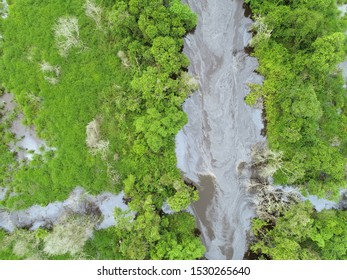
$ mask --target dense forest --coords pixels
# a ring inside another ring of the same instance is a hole
[[[96,194],[106,191],[117,193],[123,190],[129,207],[129,212],[115,211],[117,226],[94,232],[92,239],[87,238],[85,229],[93,230],[98,220],[98,212],[91,217],[77,216],[68,217],[50,228],[41,228],[35,231],[19,229],[10,234],[0,231],[0,259],[40,258],[45,259],[76,258],[101,259],[196,259],[203,256],[205,249],[196,230],[194,217],[184,211],[191,202],[198,199],[197,190],[185,184],[176,165],[174,137],[186,122],[187,118],[181,107],[188,95],[196,89],[196,82],[187,73],[188,60],[182,52],[183,37],[197,25],[197,16],[179,0],[126,0],[122,1],[102,0],[98,1],[88,0],[14,0],[9,3],[8,16],[1,20],[0,28],[1,32],[0,81],[5,90],[15,95],[15,99],[24,115],[25,124],[34,127],[39,135],[51,149],[33,155],[33,160],[16,161],[16,151],[11,152],[8,148],[11,142],[18,140],[9,130],[14,116],[3,116],[0,129],[2,134],[0,149],[0,186],[9,187],[5,200],[1,202],[6,210],[23,209],[35,204],[46,205],[57,200],[65,200],[76,186],[82,186],[90,194]],[[161,210],[166,201],[175,213],[168,215]]]
[[[250,43],[253,53],[259,60],[258,72],[264,77],[263,85],[250,85],[252,91],[245,101],[252,106],[261,101],[264,105],[267,138],[271,152],[267,163],[273,171],[274,183],[280,185],[294,185],[304,194],[312,194],[332,200],[339,199],[340,190],[346,188],[347,140],[346,122],[347,118],[347,97],[344,78],[337,65],[345,60],[347,48],[346,39],[347,22],[345,16],[340,14],[335,0],[289,1],[246,0],[251,8],[255,22],[252,28],[254,35]],[[309,203],[296,201],[292,206],[278,208],[269,216],[253,220],[254,239],[250,249],[263,259],[347,259],[347,212],[342,210],[324,210],[318,213]]]
[[[187,73],[188,59],[182,52],[184,36],[198,25],[196,15],[180,0],[10,0],[7,5],[0,4],[0,96],[10,91],[18,105],[9,115],[4,104],[0,104],[0,187],[8,190],[0,203],[0,211],[22,210],[34,205],[45,205],[66,199],[76,186],[82,186],[90,196],[104,192],[123,193],[129,210],[114,209],[116,226],[95,230],[102,219],[99,210],[90,206],[88,215],[71,213],[50,226],[36,229],[19,228],[12,232],[0,231],[0,259],[201,259],[205,252],[194,217],[184,210],[199,197],[194,185],[185,183],[176,165],[175,136],[188,120],[182,109],[183,101],[198,88],[196,80]],[[270,193],[267,178],[272,176],[274,185],[291,186],[302,193],[338,201],[341,189],[346,189],[347,143],[347,106],[346,83],[338,66],[347,57],[347,17],[338,12],[336,0],[245,0],[252,10],[253,34],[250,46],[259,63],[258,71],[264,78],[263,84],[250,84],[251,92],[244,101],[252,106],[262,103],[268,147],[254,147],[253,164],[261,179],[250,187],[262,204],[257,217],[252,220],[252,238],[249,251],[258,259],[347,259],[347,211],[342,208],[318,211],[310,203],[295,196],[274,191]],[[13,123],[22,113],[25,125],[34,129],[45,144],[31,159],[18,160],[19,148],[11,149],[20,139],[10,130]],[[167,203],[170,207],[172,214],[165,213],[162,206]]]

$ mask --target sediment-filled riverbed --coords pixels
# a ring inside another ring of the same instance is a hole
[[[199,79],[200,89],[187,99],[183,107],[188,116],[189,122],[178,134],[176,138],[176,151],[178,162],[178,166],[184,173],[186,177],[200,185],[200,200],[193,206],[207,251],[205,255],[208,259],[242,259],[247,247],[247,237],[251,219],[254,215],[254,208],[251,197],[247,194],[246,189],[251,173],[247,166],[250,161],[251,147],[258,142],[264,140],[260,133],[263,126],[261,116],[261,110],[251,108],[244,103],[244,97],[248,94],[249,90],[246,83],[260,83],[262,78],[254,73],[257,66],[256,59],[248,56],[244,49],[252,35],[248,31],[253,21],[244,16],[243,1],[222,0],[218,1],[207,0],[201,1],[189,0],[185,2],[199,15],[198,25],[194,33],[187,36],[184,51],[189,58],[191,63],[189,70],[191,75]]]

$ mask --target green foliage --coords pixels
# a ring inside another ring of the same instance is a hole
[[[198,193],[192,189],[186,187],[185,184],[176,182],[175,187],[177,191],[176,191],[175,195],[171,196],[168,200],[168,203],[171,209],[175,211],[179,211],[179,210],[187,208],[191,203],[198,200],[199,198]]]
[[[124,229],[117,226],[115,230],[116,238],[119,238],[119,243],[115,251],[121,253],[123,259],[145,259],[174,260],[197,259],[204,255],[205,249],[203,245],[196,235],[195,222],[194,217],[185,212],[181,212],[170,215],[164,215],[161,217],[152,213],[147,208],[152,206],[146,201],[143,210],[146,211],[139,215],[131,222],[127,225],[132,229],[125,231],[128,233],[124,235]]]
[[[179,54],[179,50],[182,48],[183,42],[178,41],[170,37],[157,37],[153,40],[153,44],[151,48],[151,52],[156,62],[164,72],[174,73],[178,73],[179,70],[183,67],[187,67],[189,63],[187,59],[183,54]]]
[[[7,239],[6,232],[1,229],[0,230],[0,245],[1,243],[0,252],[0,259],[3,260],[16,260],[20,259],[20,257],[16,256],[12,251],[11,247],[6,243],[8,242]]]
[[[188,119],[180,106],[195,87],[185,71],[189,61],[182,53],[183,36],[195,27],[198,18],[187,6],[176,0],[169,1],[155,0],[94,1],[74,0],[66,2],[55,1],[18,0],[10,8],[10,15],[1,26],[1,33],[5,39],[1,45],[0,70],[0,80],[7,90],[14,94],[25,116],[26,123],[35,127],[40,137],[56,150],[34,156],[32,161],[16,166],[13,154],[8,152],[9,134],[1,144],[1,168],[0,178],[18,195],[7,198],[4,203],[11,209],[22,209],[34,204],[44,205],[50,202],[65,199],[76,185],[83,186],[90,194],[97,194],[103,191],[119,192],[123,187],[132,211],[136,212],[136,219],[127,227],[125,217],[118,219],[121,227],[114,230],[113,250],[108,254],[104,246],[112,237],[110,231],[99,231],[90,242],[82,231],[78,242],[57,226],[50,235],[45,237],[45,255],[50,254],[49,258],[63,258],[72,255],[84,256],[81,248],[86,241],[85,250],[90,258],[116,258],[143,259],[151,257],[151,248],[159,242],[164,232],[160,210],[164,201],[171,201],[175,210],[180,211],[197,198],[197,192],[182,183],[180,189],[175,189],[175,182],[181,182],[181,175],[176,166],[174,137]],[[199,238],[192,235],[185,242],[173,232],[172,238],[183,248],[196,244],[183,255],[177,255],[173,258],[199,258],[203,252]],[[100,121],[94,138],[94,142],[87,138],[93,127],[86,128],[95,119]],[[75,247],[66,248],[58,240],[74,241]],[[107,143],[100,154],[90,151]],[[191,254],[195,247],[201,248]]]
[[[115,236],[113,227],[103,230],[95,231],[92,238],[87,241],[84,250],[87,259],[104,260],[115,260],[122,259],[121,255],[117,249],[119,244],[119,240]]]
[[[164,229],[162,232],[162,236],[158,243],[151,250],[151,259],[168,259],[172,260],[179,259],[183,260],[186,259],[195,259],[199,258],[204,254],[205,250],[200,240],[199,240],[194,237],[195,223],[194,218],[187,213],[183,212],[167,216],[162,220],[162,224]]]
[[[347,229],[346,225],[347,219],[347,212],[340,210],[324,210],[321,212],[315,212],[309,203],[303,203],[295,205],[281,217],[278,218],[275,225],[271,225],[267,222],[257,219],[253,220],[252,226],[252,230],[255,237],[251,246],[251,250],[261,256],[272,259],[290,259],[294,260],[311,259],[337,260],[343,259],[347,259]]]
[[[249,86],[251,91],[245,98],[245,103],[249,105],[250,106],[254,106],[262,95],[261,89],[262,89],[261,85],[254,84],[250,84]]]
[[[346,130],[343,125],[346,119],[346,91],[343,87],[344,83],[340,72],[336,65],[344,60],[346,53],[346,38],[344,34],[347,27],[345,20],[339,16],[335,1],[331,0],[327,1],[251,1],[245,1],[250,4],[256,21],[254,26],[255,36],[252,43],[255,48],[254,54],[259,60],[260,65],[258,70],[265,78],[264,84],[251,86],[251,94],[245,98],[247,103],[253,105],[261,95],[264,100],[267,126],[266,128],[270,149],[283,151],[283,169],[276,172],[274,176],[276,184],[296,184],[309,193],[334,199],[338,197],[339,189],[346,186],[345,166],[347,162],[344,148],[347,138]]]
[[[271,150],[281,151],[282,157],[281,168],[274,174],[275,184],[292,184],[298,186],[304,194],[313,194],[331,199],[337,199],[341,188],[346,187],[345,167],[347,163],[346,152],[347,135],[345,126],[346,120],[346,90],[343,86],[345,82],[337,65],[346,58],[346,20],[339,16],[335,0],[291,1],[246,0],[255,15],[254,36],[251,43],[255,49],[254,54],[259,60],[258,72],[266,78],[262,85],[252,85],[250,95],[246,97],[246,102],[253,106],[261,95],[264,100],[268,141]],[[281,209],[277,215],[277,220],[255,219],[251,222],[254,238],[250,249],[261,258],[272,259],[347,259],[346,235],[346,211],[338,210],[327,210],[317,213],[309,203],[300,203],[286,211]]]
[[[5,115],[5,106],[0,107],[0,134],[2,137],[0,143],[0,187],[7,187],[10,182],[12,181],[12,177],[14,172],[18,167],[18,165],[15,160],[15,152],[11,152],[9,148],[11,143],[15,138],[13,134],[9,130],[12,121],[10,116]]]
[[[346,54],[344,49],[345,39],[345,35],[342,33],[333,33],[333,34],[318,38],[312,44],[313,49],[314,47],[314,52],[308,64],[312,67],[312,71],[318,73],[327,74],[332,73],[335,69],[338,63],[344,60]]]

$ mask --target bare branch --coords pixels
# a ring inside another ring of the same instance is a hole
[[[60,55],[65,57],[68,53],[71,48],[74,47],[81,47],[81,43],[79,38],[79,34],[78,19],[75,17],[60,17],[54,27],[54,33],[56,42],[59,52]]]
[[[118,51],[117,55],[121,60],[124,67],[129,68],[131,65],[129,60],[125,52],[120,50],[121,51]]]
[[[86,144],[91,151],[92,154],[95,155],[99,153],[104,160],[106,160],[107,155],[109,146],[109,141],[102,140],[100,136],[100,125],[98,120],[94,119],[87,125],[86,130]]]
[[[87,0],[85,6],[85,11],[86,15],[94,20],[98,28],[101,29],[101,27],[102,15],[103,11],[101,7],[96,5],[94,1],[90,0]]]

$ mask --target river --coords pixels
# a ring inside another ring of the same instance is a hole
[[[246,83],[261,83],[263,79],[254,72],[258,65],[256,59],[248,56],[243,49],[247,45],[251,35],[248,31],[252,23],[251,19],[244,16],[243,1],[235,0],[187,0],[186,2],[198,15],[199,19],[197,29],[186,37],[184,51],[190,60],[189,73],[199,79],[200,89],[187,99],[183,107],[188,116],[188,124],[176,135],[176,151],[178,166],[186,177],[199,185],[201,199],[192,206],[202,233],[202,238],[207,250],[205,256],[209,259],[242,259],[247,248],[247,241],[251,218],[255,216],[255,207],[245,189],[249,181],[251,171],[247,167],[250,160],[251,147],[259,141],[264,141],[261,132],[263,126],[260,109],[251,108],[244,103],[244,97],[248,94],[249,90]]]

